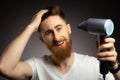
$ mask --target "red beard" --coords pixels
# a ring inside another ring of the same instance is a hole
[[[71,36],[69,36],[68,42],[67,39],[64,38],[63,40],[67,42],[66,43],[65,46],[58,49],[57,50],[54,46],[54,44],[52,46],[48,46],[48,47],[53,54],[56,58],[56,59],[63,60],[71,56],[72,46],[71,48],[72,43]],[[52,42],[54,43],[54,41]]]

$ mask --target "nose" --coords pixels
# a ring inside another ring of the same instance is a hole
[[[53,37],[54,41],[58,41],[60,37],[59,38],[59,33],[55,31],[54,32]]]

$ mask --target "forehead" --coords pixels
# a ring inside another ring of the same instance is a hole
[[[40,26],[41,30],[44,29],[52,27],[55,27],[57,25],[62,25],[66,24],[65,20],[63,20],[60,16],[56,15],[52,16],[50,16],[43,21],[42,22]]]

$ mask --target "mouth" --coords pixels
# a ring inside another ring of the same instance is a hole
[[[57,46],[62,46],[64,43],[63,39],[62,41],[58,41],[54,42],[54,45]]]

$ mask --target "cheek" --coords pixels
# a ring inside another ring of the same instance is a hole
[[[62,34],[64,37],[68,39],[70,34],[68,32],[64,31]]]
[[[52,38],[48,37],[44,37],[43,40],[46,45],[51,45],[52,43]]]
[[[71,33],[70,29],[67,27],[62,31],[62,34],[68,37]]]

